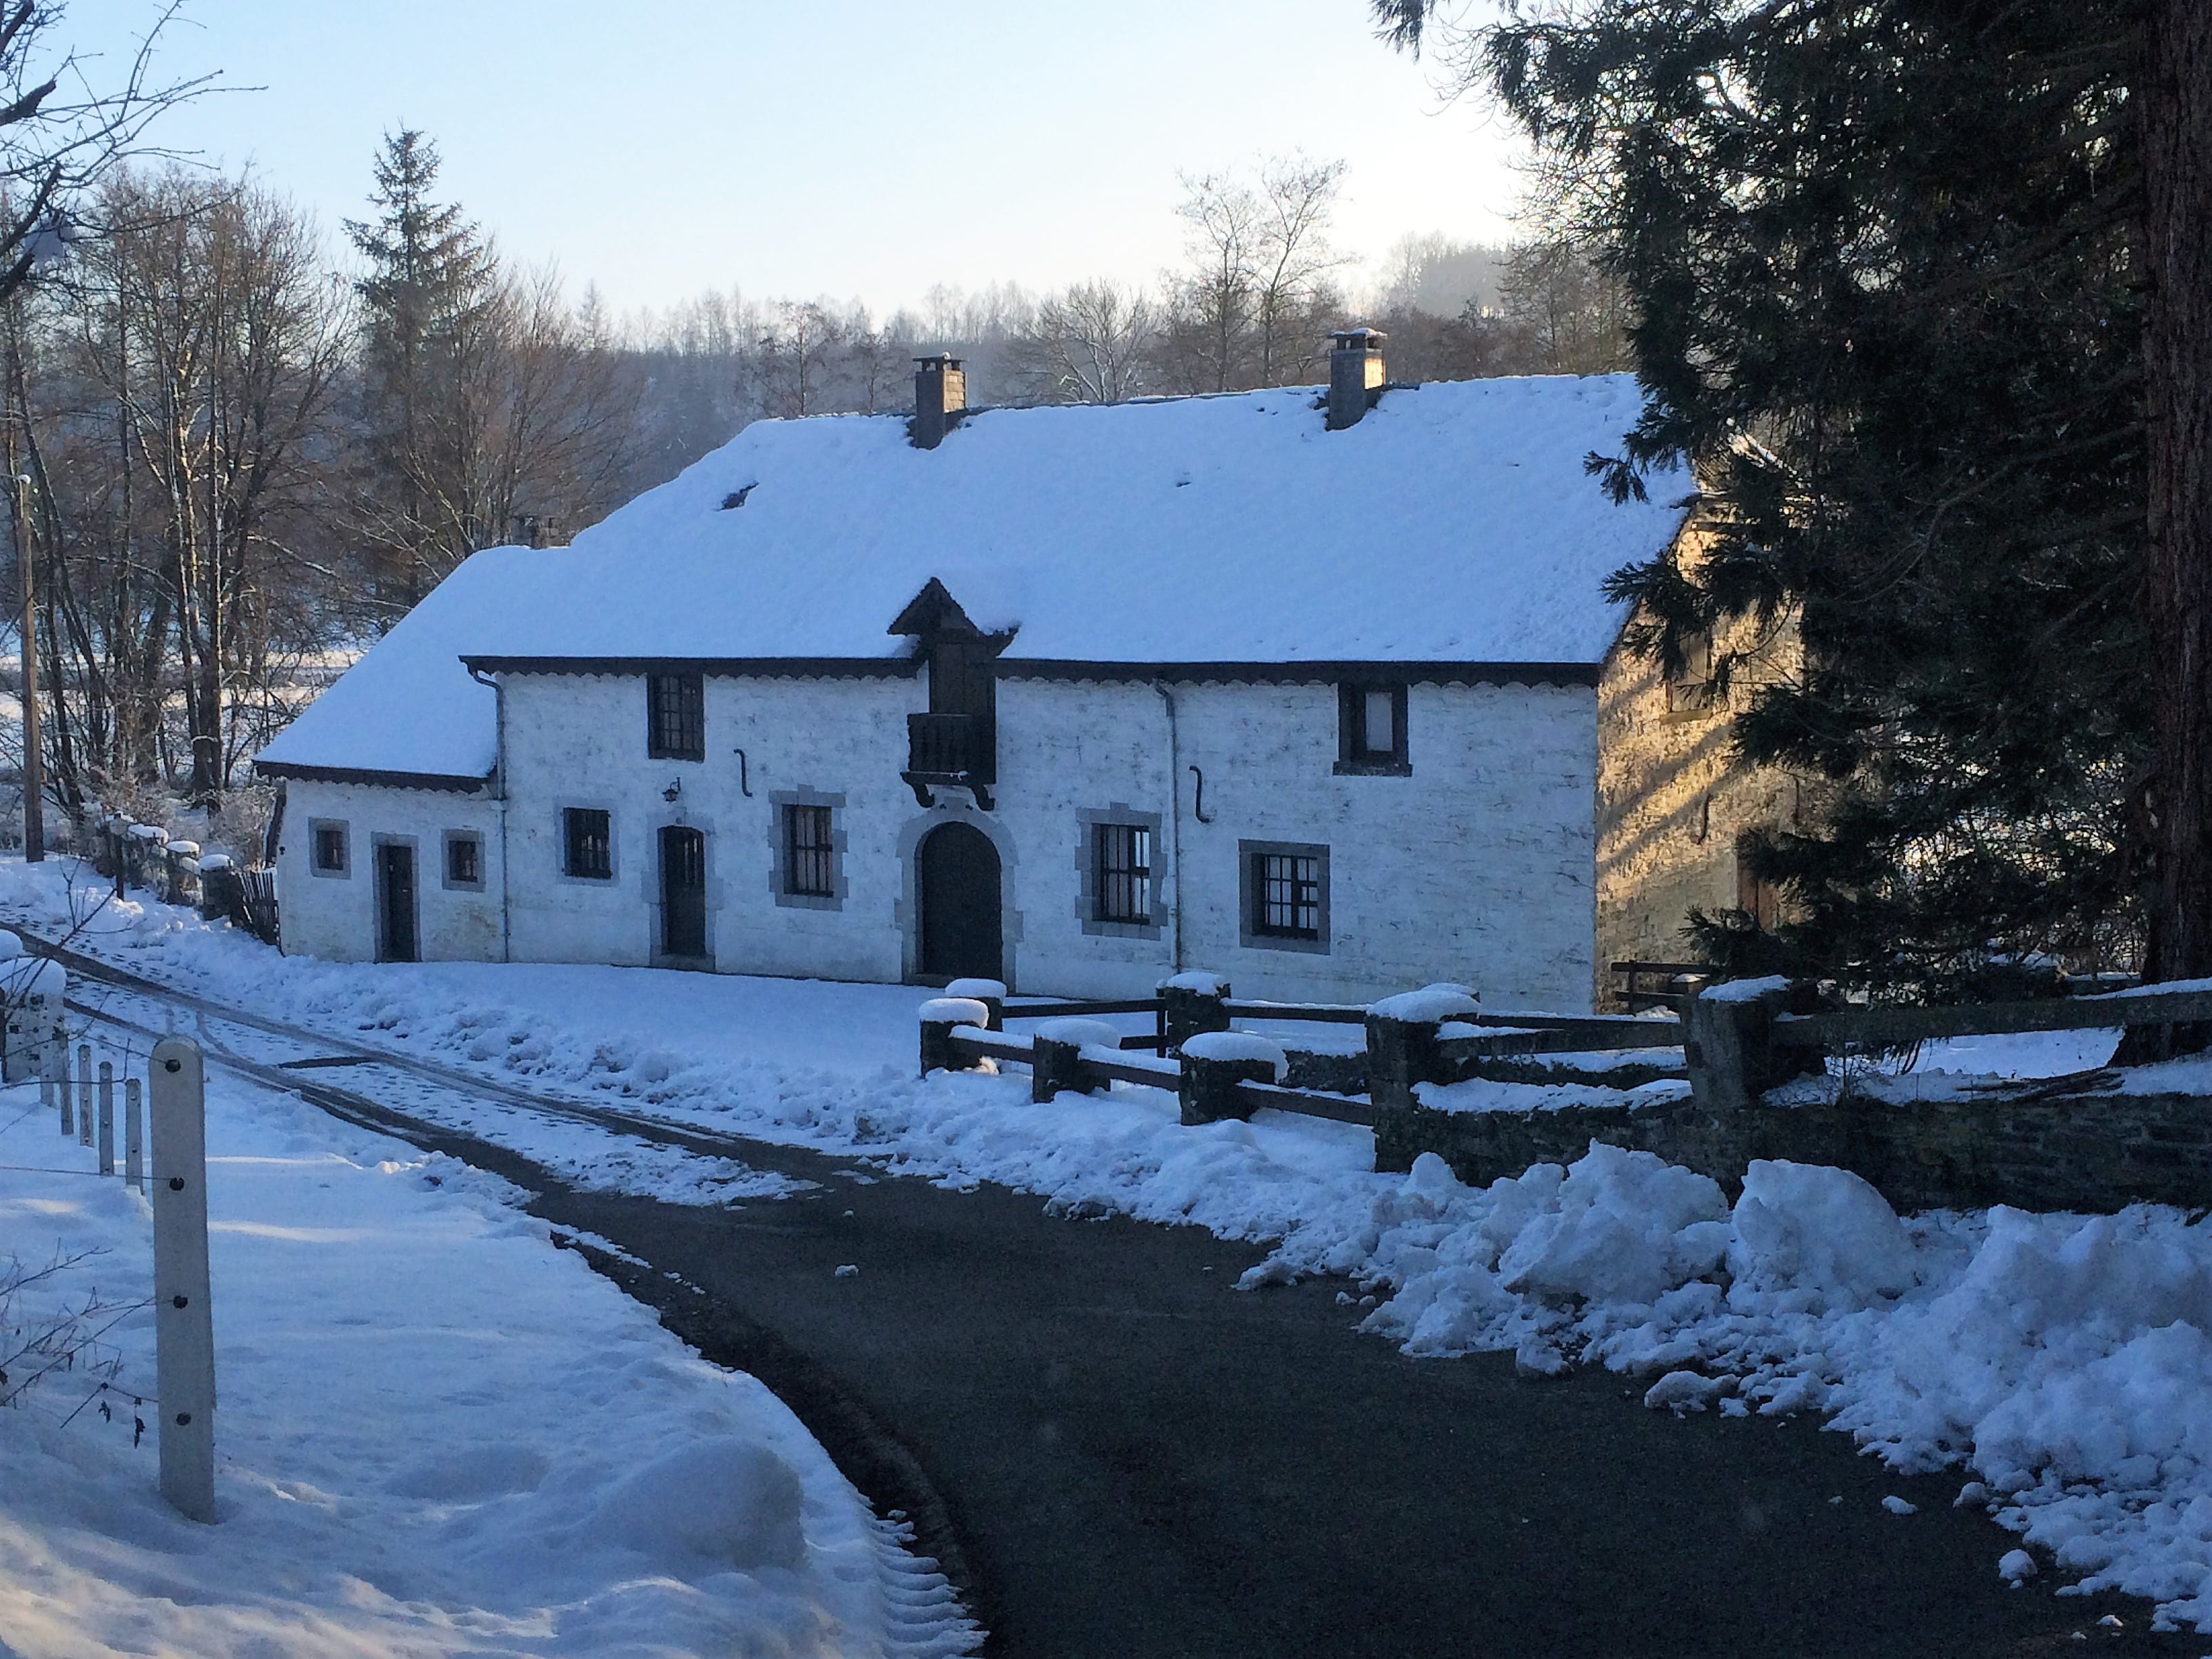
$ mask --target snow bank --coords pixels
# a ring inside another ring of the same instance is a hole
[[[98,1254],[16,1295],[12,1317],[24,1322],[95,1294],[117,1322],[73,1369],[50,1376],[0,1419],[0,1653],[35,1659],[155,1653],[238,1659],[283,1653],[417,1659],[433,1655],[949,1654],[971,1650],[978,1638],[939,1575],[905,1551],[788,1410],[752,1377],[717,1370],[512,1206],[514,1190],[465,1166],[336,1122],[293,1100],[213,1073],[210,1090],[211,1264],[220,1391],[216,1526],[186,1523],[157,1497],[151,1310],[137,1304],[150,1279],[150,1212],[121,1182],[89,1180],[91,1150],[55,1140],[34,1088],[0,1095],[9,1144],[84,1174],[0,1170],[0,1262]]]

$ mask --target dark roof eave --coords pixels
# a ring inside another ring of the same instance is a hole
[[[1595,662],[1477,662],[1433,660],[1338,659],[1297,662],[1228,661],[1129,662],[1000,657],[991,665],[1000,678],[1117,681],[1241,682],[1260,684],[1311,684],[1364,679],[1411,683],[1595,686],[1601,665]],[[912,678],[921,665],[916,658],[467,657],[461,659],[474,672],[583,676],[683,672],[727,678]]]
[[[257,760],[253,766],[257,775],[276,779],[402,788],[463,793],[481,793],[488,788],[492,775],[475,776],[319,765],[303,763]]]

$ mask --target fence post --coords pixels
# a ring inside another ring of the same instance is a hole
[[[1420,1083],[1449,1081],[1450,1071],[1439,1048],[1443,1022],[1476,1012],[1480,1004],[1462,987],[1435,986],[1387,999],[1370,1006],[1366,1020],[1370,1094],[1376,1110],[1375,1168],[1379,1171],[1408,1171],[1421,1147],[1415,1145],[1411,1126]]]
[[[99,1173],[104,1177],[114,1175],[114,1080],[112,1062],[103,1060],[99,1065],[97,1138]]]
[[[1709,1114],[1747,1113],[1771,1087],[1824,1063],[1818,1052],[1783,1048],[1772,1041],[1776,1016],[1802,1003],[1809,1009],[1816,988],[1776,979],[1733,981],[1706,988],[1689,1001],[1684,1021],[1684,1052],[1694,1100]]]
[[[1182,1124],[1194,1127],[1226,1119],[1249,1119],[1252,1109],[1242,1093],[1241,1085],[1248,1081],[1275,1082],[1278,1073],[1274,1061],[1262,1058],[1215,1059],[1186,1053],[1182,1055],[1178,1090]]]
[[[170,1036],[155,1046],[150,1069],[153,1128],[155,1279],[161,1492],[187,1518],[212,1523],[215,1516],[213,1419],[216,1402],[208,1249],[204,1068],[200,1049],[189,1040]]]
[[[1231,1022],[1226,1006],[1232,991],[1228,979],[1204,973],[1186,973],[1159,981],[1155,989],[1161,1000],[1161,1030],[1165,1053],[1176,1053],[1186,1039],[1200,1032],[1228,1030]]]
[[[1033,1103],[1048,1103],[1062,1091],[1085,1092],[1086,1088],[1078,1044],[1040,1035],[1033,1036],[1030,1062]]]
[[[66,1138],[74,1134],[74,1115],[67,1073],[66,1044],[58,1037],[48,1040],[42,1051],[41,1083],[42,1098],[51,1109],[58,1101],[61,1133]]]
[[[936,1070],[974,1070],[975,1060],[962,1054],[951,1040],[951,1030],[961,1025],[983,1026],[988,1012],[982,1003],[973,999],[937,998],[925,1001],[919,1009],[921,1075],[925,1078]]]
[[[230,857],[219,853],[208,854],[200,860],[200,908],[204,921],[231,921],[241,910],[240,880]]]
[[[145,1190],[143,1156],[143,1122],[140,1079],[131,1077],[125,1081],[125,1180],[134,1190],[143,1194]]]
[[[960,978],[949,981],[943,993],[945,998],[968,1000],[981,1003],[988,1012],[982,1028],[991,1031],[1004,1030],[1004,1004],[1008,994],[1007,985],[997,980],[977,978]]]
[[[77,1051],[76,1101],[80,1145],[92,1145],[94,1131],[93,1106],[93,1071],[90,1045],[80,1043]]]

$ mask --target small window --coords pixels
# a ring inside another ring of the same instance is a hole
[[[1145,825],[1102,822],[1093,826],[1095,868],[1093,921],[1103,923],[1149,925],[1152,921],[1151,831]]]
[[[569,808],[563,810],[564,841],[564,873],[571,878],[606,881],[612,877],[611,860],[611,818],[608,811],[600,809]]]
[[[483,845],[481,837],[472,833],[447,832],[445,841],[445,885],[450,888],[480,890],[483,884]]]
[[[1667,678],[1666,685],[1668,713],[1693,714],[1708,712],[1720,702],[1714,666],[1714,641],[1708,632],[1690,635],[1682,641],[1684,664],[1681,674]]]
[[[789,896],[828,898],[836,896],[832,809],[830,805],[802,803],[784,805],[784,893]]]
[[[310,824],[312,869],[315,874],[342,877],[349,874],[349,838],[347,826],[343,823],[317,820]]]
[[[703,679],[697,672],[648,675],[648,757],[703,761],[705,754],[703,724]]]
[[[1340,688],[1340,750],[1338,773],[1402,775],[1410,773],[1407,738],[1407,687],[1389,684],[1346,684]]]

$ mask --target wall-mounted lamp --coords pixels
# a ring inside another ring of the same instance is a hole
[[[662,793],[664,800],[672,805],[679,799],[681,793],[681,780],[678,779],[672,781]]]

